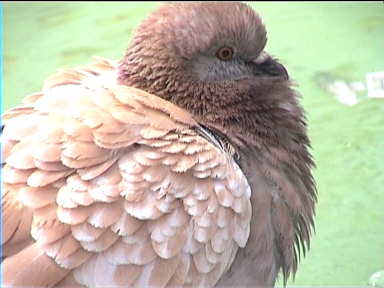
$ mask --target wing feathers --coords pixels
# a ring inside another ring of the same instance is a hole
[[[42,249],[35,243],[17,254],[9,258],[6,258],[2,264],[3,270],[3,283],[4,287],[52,287],[67,275],[71,271],[59,267],[50,257],[46,255]]]
[[[251,211],[249,186],[243,174],[230,156],[197,134],[194,129],[201,129],[187,112],[160,98],[137,89],[116,84],[116,63],[102,58],[84,68],[62,70],[47,79],[42,92],[28,96],[25,101],[28,105],[13,109],[7,116],[6,128],[1,141],[6,144],[4,172],[7,190],[3,196],[6,230],[4,241],[27,241],[31,233],[36,242],[4,261],[8,284],[57,285],[112,286],[121,287],[212,286],[231,264],[238,248],[244,246],[248,238]],[[33,221],[27,222],[25,217],[33,213]]]

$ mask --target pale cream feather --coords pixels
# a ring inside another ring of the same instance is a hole
[[[62,70],[46,79],[42,91],[25,97],[23,105],[10,110],[3,116],[5,127],[2,137],[5,146],[3,159],[5,163],[2,169],[5,190],[3,197],[5,238],[3,248],[25,240],[26,243],[9,251],[3,264],[5,271],[5,283],[10,287],[20,284],[33,286],[126,287],[188,287],[212,287],[230,266],[239,247],[245,247],[248,238],[251,213],[250,188],[241,170],[229,155],[197,134],[198,125],[187,112],[166,101],[137,89],[116,84],[117,62],[98,58],[86,67]],[[31,235],[35,242],[29,243]]]

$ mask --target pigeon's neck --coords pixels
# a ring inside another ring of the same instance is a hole
[[[178,75],[181,74],[180,67],[180,63],[177,63],[166,55],[162,55],[160,51],[157,54],[155,49],[147,49],[145,46],[145,42],[139,44],[133,43],[131,48],[129,48],[125,56],[120,63],[118,70],[118,83],[124,85],[131,86],[140,89],[169,101],[176,97],[176,94],[180,88],[182,81]]]
[[[119,67],[119,83],[141,89],[173,103],[186,110],[193,115],[196,121],[207,127],[221,132],[238,148],[254,148],[287,145],[294,141],[308,143],[303,123],[299,121],[303,116],[293,95],[281,95],[285,93],[294,93],[287,85],[287,83],[278,79],[263,79],[262,86],[258,78],[241,81],[216,81],[208,82],[200,80],[186,69],[179,63],[167,61],[159,55],[137,55],[131,51],[123,60]]]

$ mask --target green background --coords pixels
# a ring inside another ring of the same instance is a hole
[[[384,71],[384,2],[365,3],[285,2],[252,2],[252,6],[262,15],[268,31],[267,51],[279,58],[299,85],[298,89],[303,96],[302,103],[307,110],[314,157],[318,168],[314,171],[319,191],[319,202],[317,207],[316,234],[313,239],[310,252],[300,265],[295,282],[290,282],[289,286],[365,286],[371,274],[384,268],[384,99],[371,99],[366,97],[366,91],[359,96],[359,103],[352,107],[341,104],[318,84],[325,78],[320,75],[328,75],[327,81],[334,79],[353,81],[365,81],[366,72]],[[5,27],[4,57],[5,109],[17,104],[26,94],[39,90],[44,79],[58,68],[76,66],[87,63],[93,55],[118,59],[123,55],[133,31],[137,24],[156,7],[158,3],[120,3],[116,2],[70,3],[4,3]]]

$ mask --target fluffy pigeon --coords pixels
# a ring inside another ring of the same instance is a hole
[[[296,271],[300,256],[308,250],[314,224],[314,213],[317,195],[311,171],[314,165],[309,149],[305,117],[287,70],[264,50],[266,43],[266,30],[259,16],[252,8],[242,3],[187,2],[163,4],[140,24],[121,62],[98,58],[88,65],[59,71],[46,79],[41,91],[25,97],[22,104],[4,113],[2,134],[3,226],[3,287],[273,287],[280,273],[284,281]]]

